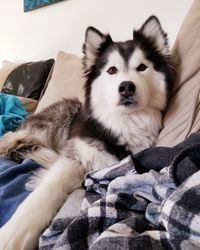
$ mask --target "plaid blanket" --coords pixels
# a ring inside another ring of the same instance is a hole
[[[86,175],[85,180],[86,193],[79,213],[77,202],[73,203],[73,199],[66,202],[49,227],[40,238],[40,249],[90,249],[94,250],[103,249],[167,249],[200,249],[200,153],[200,135],[196,134],[174,148],[153,148],[145,150],[133,157],[129,156],[114,166],[98,171],[91,172]],[[83,192],[76,191],[75,196],[83,197]],[[67,203],[71,205],[71,211],[68,211]]]

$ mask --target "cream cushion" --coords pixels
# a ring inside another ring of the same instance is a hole
[[[156,146],[173,146],[182,141],[192,133],[200,131],[200,0],[195,0],[188,13],[181,27],[173,48],[173,55],[178,72],[178,79],[175,85],[163,122],[164,126],[160,134],[156,143]]]
[[[36,110],[36,113],[40,111],[46,107],[64,98],[69,98],[78,97],[82,101],[84,100],[84,96],[83,87],[84,82],[82,66],[81,60],[78,56],[71,54],[63,52],[59,52],[57,56],[56,62],[55,62],[52,74],[45,92],[40,101]]]

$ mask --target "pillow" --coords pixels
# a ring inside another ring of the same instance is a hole
[[[178,67],[178,72],[179,76],[171,96],[168,107],[165,114],[163,124],[164,126],[156,142],[156,146],[173,146],[182,141],[192,133],[195,132],[199,132],[200,128],[200,58],[200,0],[195,0],[188,13],[181,27],[173,48],[173,53],[175,63]]]
[[[38,112],[50,105],[60,100],[62,100],[62,98],[67,98],[78,97],[82,102],[84,99],[83,84],[84,82],[82,66],[81,60],[78,56],[71,54],[63,52],[59,52],[55,63],[51,78],[49,82],[45,92],[38,105],[36,112]]]
[[[4,84],[2,90],[3,93],[26,97],[26,98],[30,98],[38,100],[40,96],[40,94],[44,86],[54,61],[53,59],[51,59],[44,61],[34,62],[24,63],[15,68],[8,76],[6,79]]]
[[[6,80],[6,79],[11,72],[19,65],[18,63],[14,63],[7,61],[3,61],[2,68],[0,70],[0,91],[1,91],[4,84]]]
[[[33,99],[22,97],[18,97],[18,98],[21,102],[23,106],[29,114],[31,114],[35,112],[38,102],[38,101]]]

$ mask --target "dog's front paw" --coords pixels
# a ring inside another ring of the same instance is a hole
[[[25,136],[23,131],[19,131],[21,132],[9,132],[4,135],[0,140],[0,157],[3,158],[11,159],[13,158],[13,154],[15,154],[16,150],[20,144],[21,143],[21,139]]]
[[[1,140],[0,138],[0,157],[13,160],[17,162],[21,162],[22,159],[26,156],[28,152],[33,151],[37,149],[38,142],[37,142],[31,138],[27,135],[26,131],[22,130],[20,130],[16,132],[9,132],[6,134],[4,136]]]
[[[31,229],[31,225],[27,228],[23,226],[24,223],[15,224],[8,222],[5,226],[0,229],[0,250],[33,250],[37,249],[38,243],[38,238],[39,236]]]

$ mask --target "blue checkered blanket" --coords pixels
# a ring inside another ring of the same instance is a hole
[[[71,205],[71,211],[78,209],[74,205],[73,201],[67,201],[52,222],[50,226],[40,238],[40,250],[52,249],[56,250],[73,249],[89,249],[93,250],[108,249],[128,249],[140,250],[167,249],[200,249],[200,148],[200,135],[194,134],[185,141],[173,148],[151,148],[143,151],[135,156],[130,156],[111,167],[99,171],[95,171],[87,174],[85,178],[85,183],[86,193],[80,211],[69,213],[67,203]]]

